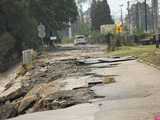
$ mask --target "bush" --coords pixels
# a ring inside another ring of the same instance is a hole
[[[74,39],[73,38],[71,39],[67,37],[65,37],[62,39],[62,43],[65,44],[69,44],[74,43]]]
[[[105,43],[108,44],[112,39],[113,35],[111,33],[105,34],[99,33],[101,32],[94,31],[92,32],[91,33],[89,38],[89,42],[92,44],[96,43],[97,44],[101,44]]]
[[[134,38],[135,38],[134,41],[136,44],[141,44],[141,40],[146,39],[153,40],[153,34],[151,33],[147,33],[139,32],[141,33],[137,33],[133,34]]]

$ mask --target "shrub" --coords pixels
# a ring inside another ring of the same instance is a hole
[[[64,44],[67,44],[74,43],[74,39],[73,38],[71,39],[67,37],[64,37],[62,40],[63,45]]]
[[[112,39],[113,35],[111,33],[105,34],[103,34],[97,31],[93,31],[93,33],[92,31],[89,38],[89,42],[93,44],[93,43],[100,44],[106,43],[107,45]]]

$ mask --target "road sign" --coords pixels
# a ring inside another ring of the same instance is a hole
[[[38,32],[38,37],[40,37],[42,39],[46,37],[46,28],[45,27],[41,22],[40,25],[39,24],[37,28]]]
[[[117,24],[116,27],[116,32],[118,33],[122,33],[123,31],[123,25],[121,24]]]
[[[50,39],[52,41],[56,40],[58,38],[55,36],[51,36]]]
[[[44,45],[44,40],[43,40],[46,36],[46,28],[45,27],[41,22],[40,25],[37,26],[38,33],[38,37],[41,38],[42,42],[43,47]]]
[[[46,36],[46,32],[44,31],[40,32],[38,32],[38,37],[43,38],[47,37]]]
[[[46,30],[44,25],[41,23],[40,22],[40,26],[39,24],[37,28],[39,32],[41,31],[45,31]]]

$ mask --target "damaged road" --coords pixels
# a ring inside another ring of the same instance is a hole
[[[22,76],[17,76],[6,85],[4,90],[0,95],[0,104],[3,109],[0,110],[0,119],[4,119],[17,116],[18,115],[22,114],[35,112],[40,111],[51,110],[63,108],[82,103],[87,102],[89,99],[94,98],[95,95],[92,95],[93,92],[86,87],[85,89],[77,90],[69,89],[63,90],[63,89],[67,84],[66,82],[61,79],[63,79],[74,76],[83,75],[89,69],[84,66],[78,66],[76,62],[72,60],[67,60],[69,61],[56,61],[53,63],[39,63],[37,62],[33,68]],[[11,112],[7,113],[9,114],[5,114],[6,111],[8,111],[8,107],[10,108]],[[80,98],[76,97],[76,95],[81,96]],[[13,110],[14,112],[11,111]]]
[[[151,118],[158,112],[157,108],[160,106],[158,102],[152,98],[156,97],[155,92],[159,90],[158,84],[159,72],[153,68],[138,62],[132,57],[128,57],[118,58],[120,57],[107,58],[104,53],[106,48],[103,46],[85,46],[87,47],[65,50],[54,52],[50,52],[45,55],[39,56],[34,65],[29,71],[20,72],[5,85],[3,91],[0,95],[0,108],[0,118],[1,120],[9,118],[13,118],[13,120],[49,120],[53,119],[60,120],[107,120],[113,120],[117,119],[122,120],[126,119],[129,120],[139,120],[139,118]],[[138,110],[140,112],[146,113],[149,111],[141,109],[146,107],[155,111],[143,117],[144,114],[137,114]],[[154,104],[146,105],[150,100],[154,100]],[[130,111],[137,111],[137,112],[133,113]],[[151,76],[147,74],[151,72]]]
[[[77,57],[77,54],[82,50],[75,50],[70,51],[72,53],[68,55],[69,51],[60,51],[53,53],[48,53],[48,56],[44,55],[39,56],[34,62],[34,64],[30,69],[26,71],[23,67],[19,67],[16,74],[14,74],[7,84],[1,87],[2,91],[0,94],[0,107],[4,109],[0,109],[0,118],[1,120],[18,116],[19,115],[43,111],[60,109],[69,107],[75,105],[85,103],[89,103],[89,100],[99,98],[103,96],[97,96],[94,91],[90,89],[90,82],[86,80],[90,78],[90,81],[95,77],[91,75],[85,75],[91,71],[91,69],[88,64],[84,65],[85,63],[83,65],[78,61],[82,59],[87,59],[93,55],[85,54],[85,52],[89,50],[87,48],[82,56]],[[103,83],[101,79],[101,85]],[[95,83],[97,82],[95,79]],[[98,79],[98,77],[95,78]],[[101,52],[103,51],[98,51]]]

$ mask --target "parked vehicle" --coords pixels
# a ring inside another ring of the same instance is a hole
[[[87,40],[85,36],[83,35],[76,35],[74,41],[74,45],[83,45],[87,44]]]

